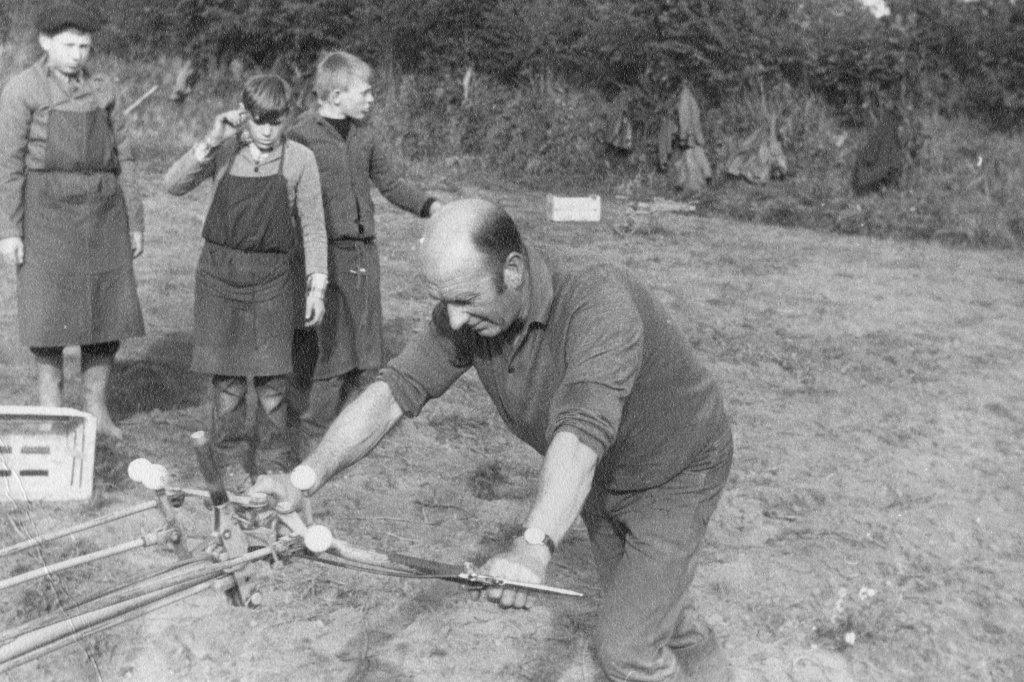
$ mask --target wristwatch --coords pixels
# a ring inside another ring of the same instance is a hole
[[[553,539],[540,528],[532,527],[525,527],[522,532],[522,536],[526,543],[532,545],[542,545],[546,546],[552,555],[555,553],[557,545]]]

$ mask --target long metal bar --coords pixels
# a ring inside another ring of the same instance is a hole
[[[146,576],[128,585],[94,595],[63,608],[58,612],[38,617],[31,621],[0,632],[0,646],[23,634],[60,621],[90,609],[94,609],[175,586],[181,586],[190,581],[217,578],[224,572],[218,564],[207,561],[198,560],[193,564],[178,565],[159,573]]]
[[[84,633],[93,633],[122,622],[124,615],[134,617],[203,591],[220,578],[207,578],[201,582],[183,587],[176,586],[72,617],[25,634],[0,648],[0,672],[29,661],[42,654],[71,642]]]
[[[333,566],[364,572],[393,577],[408,578],[431,578],[431,575],[419,573],[414,570],[388,567],[362,562],[357,562],[341,558],[325,552],[320,554],[305,553],[297,555],[301,558]]]
[[[56,530],[8,547],[0,548],[0,558],[21,552],[35,547],[50,541],[71,535],[133,515],[155,508],[160,504],[155,500],[143,503],[64,529]]]
[[[64,647],[82,637],[88,637],[152,612],[181,600],[205,591],[217,578],[205,582],[164,598],[128,613],[110,619],[99,624],[78,632],[70,634],[45,646],[35,649],[24,655],[0,664],[0,673],[8,671]]]
[[[90,553],[38,568],[0,581],[0,591],[50,574],[127,552],[136,549],[162,543],[171,539],[175,532],[168,529],[147,534],[137,539]]]
[[[228,500],[234,504],[248,508],[260,509],[269,506],[269,499],[264,494],[245,495],[232,493],[228,492],[227,495]],[[211,500],[211,493],[207,490],[184,487],[168,487],[165,492],[169,495],[179,494],[188,497],[193,497],[207,500]]]
[[[0,671],[6,670],[9,664],[16,660],[23,662],[31,659],[21,659],[37,649],[48,646],[66,637],[70,638],[76,634],[155,602],[182,589],[182,585],[172,585],[161,590],[131,598],[113,605],[102,607],[80,614],[73,615],[56,623],[51,623],[18,636],[0,647]],[[270,546],[261,548],[231,559],[213,564],[220,573],[226,573],[236,566],[260,559],[287,548],[291,541],[287,539]],[[203,589],[208,584],[223,579],[222,574],[214,577],[204,576],[196,576],[196,580],[202,580]]]
[[[332,542],[328,552],[349,561],[356,563],[367,564],[384,568],[406,569],[410,567],[400,565],[393,562],[388,555],[379,552],[358,547],[337,538],[332,538]]]

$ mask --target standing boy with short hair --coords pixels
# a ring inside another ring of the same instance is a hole
[[[303,409],[301,419],[302,440],[318,440],[345,402],[374,379],[383,362],[383,347],[380,266],[371,190],[374,185],[392,204],[425,218],[438,209],[441,204],[404,180],[397,171],[381,134],[367,117],[373,103],[371,67],[360,58],[340,50],[329,54],[318,65],[316,76],[317,108],[301,115],[287,132],[288,137],[312,149],[320,170],[329,247],[329,282],[325,300],[326,314],[319,328],[299,331],[296,336],[293,399]]]
[[[142,335],[144,330],[131,260],[143,251],[143,213],[121,122],[115,115],[116,99],[113,81],[84,68],[92,47],[92,36],[104,22],[94,12],[74,2],[44,3],[38,14],[39,43],[45,54],[39,61],[11,78],[0,96],[0,253],[17,268],[19,337],[30,349],[36,361],[39,404],[59,407],[63,399],[63,351],[66,346],[80,346],[85,409],[96,417],[98,431],[117,439],[122,436],[107,410],[106,395],[112,364],[121,339]]]
[[[291,445],[287,436],[287,389],[292,368],[292,338],[296,327],[317,325],[322,317],[327,264],[320,180],[314,155],[300,143],[283,139],[282,134],[291,98],[290,86],[277,75],[259,75],[248,79],[241,93],[242,107],[218,115],[206,137],[180,157],[164,176],[164,185],[171,194],[184,195],[210,177],[216,187],[203,228],[204,246],[197,266],[192,370],[210,375],[214,391],[210,423],[212,451],[224,469],[237,472],[232,464],[240,460],[248,475],[289,469],[292,463]],[[255,434],[250,432],[246,417],[247,378],[252,377],[258,405]],[[228,486],[245,485],[244,480],[228,480]],[[304,273],[295,268],[298,260],[304,261]]]

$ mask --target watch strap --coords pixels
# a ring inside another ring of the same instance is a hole
[[[521,534],[525,537],[527,530],[534,530],[543,534],[541,543],[548,548],[549,552],[554,555],[557,549],[557,545],[551,536],[536,528],[521,527]],[[528,544],[538,544],[536,543],[531,543],[527,540]]]

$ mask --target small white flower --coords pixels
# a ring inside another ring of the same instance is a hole
[[[851,631],[844,634],[844,640],[847,645],[852,646],[855,644],[856,638],[856,632]]]

